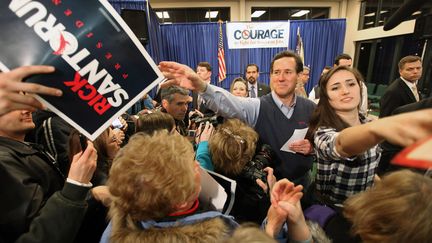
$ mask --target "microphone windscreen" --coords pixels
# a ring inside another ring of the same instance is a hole
[[[421,6],[428,1],[414,0],[408,0],[392,15],[384,26],[384,28],[383,28],[385,31],[393,29],[395,27],[408,18],[411,14],[420,9]]]

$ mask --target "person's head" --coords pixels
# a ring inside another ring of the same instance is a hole
[[[178,86],[171,86],[166,88],[161,91],[162,106],[166,111],[169,114],[176,120],[183,120],[187,112],[188,106],[190,102],[189,91],[185,89]]]
[[[248,88],[247,83],[243,78],[239,77],[233,80],[230,87],[230,92],[236,96],[243,97],[247,97],[248,95]]]
[[[352,57],[348,54],[344,53],[337,56],[334,61],[334,66],[346,66],[351,67],[352,65]]]
[[[432,178],[406,170],[402,170],[385,175],[374,187],[348,198],[344,204],[344,216],[353,223],[352,231],[360,236],[363,242],[429,242],[432,238],[432,221],[429,219],[432,214]]]
[[[309,81],[310,75],[310,68],[306,66],[304,66],[302,71],[299,76],[299,81],[302,82],[303,85],[307,83]]]
[[[175,130],[175,122],[172,116],[168,114],[161,112],[151,112],[153,113],[149,113],[140,115],[137,121],[137,132],[142,132],[146,134],[151,135],[155,132],[161,130],[165,130],[169,132],[171,132]]]
[[[24,141],[25,135],[29,132],[35,128],[35,124],[33,122],[32,117],[32,113],[27,110],[15,110],[0,116],[0,136],[9,138],[20,141]]]
[[[258,134],[251,127],[237,119],[228,119],[227,121],[217,127],[214,133],[209,140],[209,148],[212,155],[212,159],[216,171],[219,171],[226,175],[238,175],[244,167],[253,157],[255,153],[256,145],[258,138]]]
[[[289,51],[284,51],[277,54],[273,59],[271,63],[270,70],[270,82],[272,90],[277,94],[279,98],[288,98],[294,95],[294,93],[299,75],[303,70],[303,63],[301,59],[298,55],[293,52]]]
[[[142,133],[138,133],[131,137],[127,145],[122,148],[114,159],[110,172],[110,176],[107,183],[113,198],[110,208],[110,213],[115,223],[123,217],[129,219],[133,222],[152,219],[154,220],[161,219],[180,210],[188,210],[184,207],[191,206],[197,199],[201,188],[199,166],[194,159],[194,153],[192,145],[187,139],[177,134],[171,135],[166,131],[157,131],[151,136]]]
[[[248,243],[252,242],[257,243],[276,243],[276,240],[271,237],[262,230],[255,225],[251,223],[245,223],[236,228],[235,230],[230,238],[226,239],[227,240],[222,243]]]
[[[340,114],[354,113],[358,113],[362,95],[361,85],[362,75],[355,69],[345,66],[339,66],[332,69],[320,78],[319,84],[320,94],[320,99],[316,108],[312,115],[307,136],[309,140],[313,141],[313,135],[317,128],[321,126],[326,126],[334,128],[339,132],[345,128],[349,127],[348,123],[341,118]]]
[[[245,71],[245,75],[246,79],[250,84],[255,85],[258,79],[259,75],[259,68],[257,64],[248,64]]]
[[[328,72],[323,80],[321,80],[322,87],[324,88],[321,94],[322,95],[320,100],[323,99],[322,105],[329,105],[336,113],[343,112],[358,111],[358,108],[361,102],[361,84],[362,76],[358,71],[347,66],[340,66]]]
[[[414,82],[420,79],[422,75],[422,65],[421,58],[417,56],[406,56],[400,60],[398,65],[399,69],[400,76],[406,80],[410,82]]]
[[[199,62],[197,66],[196,71],[199,77],[208,83],[210,83],[211,73],[212,75],[212,69],[210,63],[206,62]]]
[[[120,148],[116,137],[111,127],[108,127],[104,132],[95,139],[93,143],[95,148],[96,149],[98,154],[98,158],[103,158],[107,160],[113,160]]]
[[[325,74],[331,69],[333,68],[330,66],[325,66],[322,71],[321,76]]]

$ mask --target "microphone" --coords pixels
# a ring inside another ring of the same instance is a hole
[[[430,0],[423,1],[417,0],[408,0],[392,15],[384,26],[383,30],[387,31],[392,29],[398,25],[402,22],[413,13],[418,10],[419,10],[421,6],[425,3]]]

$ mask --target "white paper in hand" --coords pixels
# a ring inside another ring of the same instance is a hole
[[[293,134],[281,148],[280,150],[283,151],[292,153],[296,153],[296,152],[289,149],[289,145],[294,142],[299,140],[303,140],[305,137],[308,130],[308,127],[301,129],[295,129],[294,133]]]

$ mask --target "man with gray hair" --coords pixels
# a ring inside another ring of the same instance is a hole
[[[174,118],[176,126],[177,131],[182,135],[186,136],[187,134],[188,121],[186,115],[188,110],[188,106],[191,101],[191,97],[189,95],[189,91],[185,89],[178,86],[170,86],[170,87],[162,89],[161,93],[161,97],[162,111],[169,114]]]

